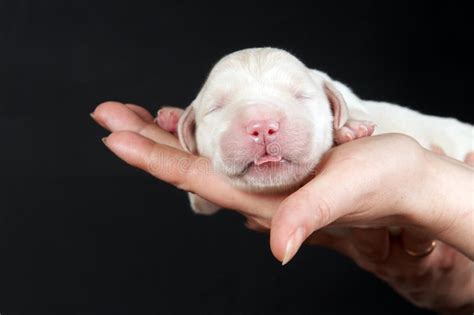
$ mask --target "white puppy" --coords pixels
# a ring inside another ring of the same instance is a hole
[[[271,48],[255,48],[238,51],[222,58],[214,67],[197,97],[184,112],[177,108],[165,108],[160,110],[156,120],[161,127],[171,132],[177,132],[182,146],[188,151],[210,158],[215,170],[225,175],[237,188],[269,192],[293,190],[306,181],[325,152],[335,145],[373,134],[390,133],[402,133],[412,136],[424,147],[444,153],[456,159],[474,164],[473,126],[454,119],[424,115],[410,109],[387,103],[360,100],[346,85],[331,79],[326,73],[309,69],[294,56],[283,50]],[[196,213],[210,214],[216,211],[218,207],[195,195],[190,194],[192,208]]]

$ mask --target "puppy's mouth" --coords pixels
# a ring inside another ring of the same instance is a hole
[[[312,164],[302,163],[297,159],[294,160],[283,155],[272,155],[266,154],[259,157],[237,163],[233,163],[226,164],[225,173],[236,184],[245,189],[271,191],[282,191],[295,186],[302,182],[310,173]]]
[[[266,155],[259,157],[261,158],[256,158],[253,162],[254,165],[258,166],[270,163],[275,163],[282,162],[283,160],[282,156],[278,155],[274,156],[275,155],[270,155],[266,154]]]
[[[285,158],[280,155],[267,155],[267,154],[257,158],[250,162],[239,172],[238,176],[243,176],[249,173],[250,171],[260,173],[272,173],[281,171],[291,163],[291,161]]]

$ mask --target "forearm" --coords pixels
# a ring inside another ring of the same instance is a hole
[[[474,260],[474,172],[472,167],[447,157],[438,155],[426,150],[426,166],[423,184],[423,189],[418,191],[422,194],[417,198],[419,219],[432,235],[456,248],[472,260]],[[425,211],[430,211],[429,215]]]

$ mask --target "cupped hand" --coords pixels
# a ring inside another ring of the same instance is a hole
[[[285,196],[281,195],[275,195],[253,194],[235,189],[220,175],[212,171],[209,160],[203,157],[192,155],[182,149],[176,137],[160,128],[155,124],[153,116],[145,109],[136,105],[113,102],[107,102],[98,106],[91,115],[96,122],[112,133],[104,141],[108,148],[124,161],[147,172],[156,177],[171,184],[184,191],[193,192],[214,203],[228,209],[234,209],[247,217],[249,227],[259,230],[265,230],[270,228],[271,220],[275,211]],[[212,189],[205,189],[212,186]]]
[[[456,242],[457,234],[452,232],[458,218],[445,216],[442,210],[443,201],[432,207],[429,199],[420,202],[420,193],[432,200],[437,188],[429,184],[431,175],[425,165],[433,165],[431,156],[412,139],[401,135],[385,135],[361,139],[335,148],[328,153],[316,171],[314,179],[290,196],[248,193],[235,189],[221,176],[213,172],[208,159],[184,152],[174,136],[162,130],[154,123],[153,116],[142,107],[114,102],[106,102],[97,107],[92,116],[102,126],[111,131],[105,142],[108,148],[124,161],[149,173],[183,190],[193,192],[224,208],[233,209],[247,217],[247,226],[253,230],[270,231],[272,251],[277,258],[285,263],[291,259],[303,242],[330,247],[350,257],[361,267],[375,274],[393,286],[399,293],[418,305],[438,309],[462,305],[473,296],[459,293],[459,279],[464,279],[462,287],[474,292],[472,262],[458,250],[439,240],[435,249],[425,257],[411,257],[406,249],[416,252],[430,245],[434,238],[449,242],[467,255],[472,255],[471,243]],[[320,229],[327,226],[339,226],[350,227],[349,234],[337,236]],[[390,236],[386,227],[395,225],[403,227],[399,237]],[[465,172],[464,166],[453,163],[461,178]],[[460,203],[466,200],[466,196],[460,196]]]

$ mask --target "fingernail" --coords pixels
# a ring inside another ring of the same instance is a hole
[[[290,236],[286,246],[285,255],[282,262],[282,265],[285,265],[294,257],[302,243],[304,239],[304,227],[300,227]]]
[[[89,114],[92,119],[96,120],[94,113],[91,113]]]
[[[104,137],[101,139],[104,144],[108,143],[107,142],[107,137]]]

